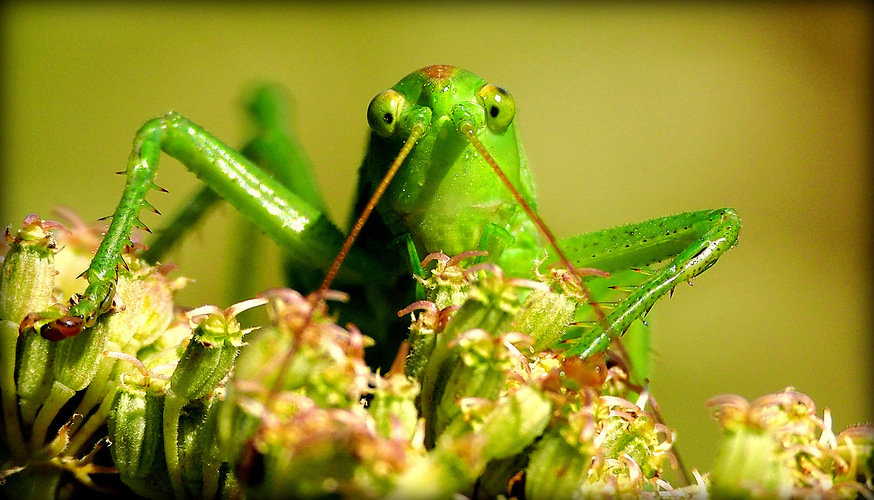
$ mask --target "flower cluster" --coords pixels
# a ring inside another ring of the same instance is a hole
[[[0,276],[0,383],[4,413],[5,447],[9,460],[0,475],[9,491],[22,496],[57,487],[60,474],[47,481],[44,470],[67,471],[85,484],[94,485],[92,475],[116,471],[113,467],[99,465],[95,457],[107,443],[105,425],[112,409],[113,400],[123,374],[134,368],[117,357],[138,357],[146,361],[161,345],[176,345],[191,333],[185,326],[177,327],[178,318],[172,295],[185,281],[167,279],[166,268],[152,268],[139,261],[131,251],[125,254],[126,267],[119,269],[109,314],[81,334],[67,338],[63,329],[54,329],[40,335],[31,326],[42,319],[33,312],[53,309],[66,310],[62,297],[76,297],[82,285],[76,274],[85,268],[99,238],[99,229],[87,227],[75,218],[70,226],[29,215],[14,237],[7,228],[6,237],[7,249]]]
[[[712,398],[707,404],[715,408],[715,415],[727,435],[712,475],[714,493],[723,496],[751,495],[761,497],[802,498],[874,498],[874,426],[868,424],[852,426],[836,435],[831,428],[830,412],[825,409],[823,418],[817,417],[815,403],[805,395],[788,388],[783,391],[758,398],[751,403],[737,395],[725,395]]]
[[[567,327],[585,320],[587,298],[573,278],[558,270],[532,281],[508,278],[494,265],[479,262],[481,251],[451,257],[435,253],[424,261],[428,276],[418,278],[424,297],[398,313],[411,316],[410,336],[389,373],[372,372],[363,355],[372,341],[353,326],[339,327],[324,301],[344,299],[341,293],[305,296],[289,289],[275,289],[225,309],[207,305],[185,312],[173,303],[173,294],[186,280],[168,278],[169,267],[148,267],[132,245],[118,269],[113,292],[96,324],[79,332],[60,323],[40,329],[40,311],[67,311],[62,297],[76,297],[83,286],[77,278],[99,239],[99,231],[75,221],[69,226],[30,215],[15,236],[8,232],[0,277],[0,381],[3,409],[0,483],[11,496],[58,496],[73,483],[118,492],[125,489],[145,498],[453,498],[609,498],[733,496],[746,497],[871,497],[874,439],[872,426],[856,426],[834,435],[827,410],[821,420],[807,396],[788,390],[750,403],[734,395],[710,400],[727,437],[712,475],[694,473],[695,485],[676,488],[663,479],[663,467],[674,462],[672,445],[676,437],[652,409],[647,389],[635,380],[632,360],[617,341],[608,352],[582,359],[559,349],[568,340]],[[236,317],[248,308],[266,306],[269,319],[257,328],[244,328]]]

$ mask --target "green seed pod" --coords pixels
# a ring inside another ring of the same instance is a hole
[[[749,493],[749,488],[753,485],[762,494],[767,496],[769,491],[775,497],[780,489],[790,488],[793,482],[791,475],[792,463],[786,463],[772,437],[766,432],[760,429],[741,429],[727,434],[724,440],[711,473],[712,486],[711,493],[717,498],[746,497]]]
[[[346,330],[338,326],[327,316],[323,306],[316,306],[315,311],[305,298],[290,290],[275,290],[269,311],[276,322],[276,327],[258,331],[244,350],[235,370],[235,380],[302,394],[313,400],[320,407],[346,408],[358,405],[363,395],[369,392],[370,371],[364,361],[364,348],[372,341],[355,329]],[[296,410],[292,407],[288,407],[292,413]]]
[[[310,407],[284,422],[265,423],[252,446],[251,452],[257,456],[261,466],[260,480],[249,480],[247,495],[257,498],[383,498],[399,473],[403,471],[416,456],[406,441],[385,439],[375,433],[368,414],[360,408],[350,409],[326,409]]]
[[[599,403],[610,409],[609,413],[599,422],[604,438],[600,445],[604,458],[618,461],[624,457],[633,461],[635,472],[639,471],[642,475],[642,480],[652,478],[658,475],[670,444],[671,437],[668,430],[657,426],[655,417],[648,412],[639,409],[633,404],[623,399],[611,396],[602,396]],[[628,470],[628,475],[633,475],[628,468],[630,464],[616,463],[623,471]],[[615,474],[611,467],[608,473]]]
[[[526,477],[526,498],[619,497],[637,498],[647,489],[655,488],[674,434],[662,425],[654,423],[654,416],[626,400],[612,396],[597,396],[590,387],[577,394],[583,398],[568,401],[557,409],[557,417],[531,454]]]
[[[110,333],[106,349],[134,354],[141,347],[152,343],[165,331],[174,317],[173,294],[177,287],[158,271],[151,268],[141,267],[143,262],[130,256],[131,273],[121,272],[115,287],[117,300],[124,305],[123,309],[116,312],[108,318]]]
[[[430,271],[426,280],[416,275],[417,280],[421,283],[426,292],[426,300],[433,302],[439,310],[452,305],[460,305],[466,300],[469,283],[468,277],[460,263],[466,259],[482,256],[485,252],[465,252],[454,257],[450,257],[444,254],[431,254],[424,260],[423,265],[427,265],[433,259],[437,264]]]
[[[421,382],[421,378],[434,350],[439,332],[442,331],[441,313],[433,302],[424,301],[412,304],[398,314],[412,313],[413,320],[409,328],[410,333],[408,338],[409,352],[406,358],[404,368],[406,375],[417,382]],[[424,309],[416,315],[416,309]]]
[[[214,495],[204,495],[204,491],[217,492],[228,472],[227,466],[222,470],[222,463],[218,456],[218,437],[215,426],[218,409],[218,397],[208,400],[203,400],[187,405],[183,414],[179,420],[178,446],[180,467],[182,471],[182,479],[186,490],[190,498],[209,498]]]
[[[846,463],[851,464],[848,473],[856,476],[847,479],[864,478],[870,485],[874,474],[874,424],[859,424],[846,429],[836,436],[837,447],[836,451]]]
[[[712,486],[711,493],[718,497],[745,496],[752,486],[763,495],[774,495],[793,486],[792,472],[794,457],[782,450],[780,435],[784,434],[792,441],[804,436],[804,441],[809,441],[813,436],[812,428],[803,421],[798,425],[791,424],[800,408],[804,414],[809,414],[812,403],[807,397],[797,393],[787,391],[759,398],[751,404],[739,396],[729,395],[718,396],[708,401],[708,406],[714,406],[716,417],[725,431],[725,437],[711,474]],[[799,432],[784,432],[791,429]]]
[[[486,437],[486,445],[483,451],[488,459],[501,459],[520,453],[534,442],[537,437],[543,432],[550,419],[552,408],[550,400],[542,393],[532,388],[524,386],[499,399],[483,421],[480,427],[475,431]]]
[[[82,390],[90,384],[98,369],[98,365],[110,334],[109,325],[112,316],[102,316],[92,328],[87,328],[77,335],[56,342],[53,368],[55,379],[75,391]]]
[[[461,397],[473,396],[494,399],[506,375],[501,366],[491,366],[490,362],[474,363],[471,355],[480,351],[485,360],[493,353],[503,359],[502,348],[486,347],[502,341],[496,337],[510,329],[512,320],[519,310],[521,299],[516,286],[505,279],[499,274],[484,277],[471,286],[467,301],[456,311],[443,332],[439,335],[422,377],[422,388],[419,400],[422,415],[426,420],[426,445],[432,446],[438,432],[458,413],[456,400]],[[478,334],[461,342],[461,349],[456,349],[458,340],[462,335],[471,330],[486,333],[486,337]],[[437,407],[443,407],[444,416],[437,417]],[[479,388],[464,388],[469,384],[479,385]],[[460,357],[466,351],[466,363]],[[462,371],[452,374],[456,367]],[[482,339],[475,342],[474,337]],[[488,372],[489,376],[483,377]]]
[[[526,299],[521,311],[514,321],[514,330],[529,336],[534,339],[533,352],[539,352],[556,344],[561,338],[569,324],[573,322],[578,303],[575,299],[567,295],[545,290],[534,290]]]
[[[216,308],[210,308],[203,319],[192,332],[192,336],[170,380],[170,390],[175,396],[187,401],[202,398],[215,388],[228,374],[243,342],[242,337],[246,333],[232,314],[225,314]]]
[[[11,237],[7,230],[6,237],[10,247],[0,267],[0,318],[19,324],[28,313],[45,309],[53,303],[52,296],[55,276],[54,257],[57,245],[43,221],[33,215],[24,220],[24,227],[19,230],[15,238]]]
[[[108,421],[109,436],[112,443],[110,450],[122,481],[139,495],[151,498],[171,497],[172,493],[164,459],[163,442],[161,427],[161,417],[163,409],[163,395],[155,394],[152,389],[134,386],[121,385],[114,398]]]
[[[186,497],[186,482],[192,482],[191,476],[185,477],[185,473],[201,476],[202,472],[195,473],[185,469],[185,461],[191,462],[193,455],[199,460],[205,458],[198,453],[200,444],[195,436],[189,444],[184,444],[179,440],[187,435],[193,436],[191,429],[185,430],[186,407],[190,402],[206,397],[228,376],[242,344],[242,338],[248,331],[240,328],[236,315],[249,308],[266,303],[261,299],[254,299],[234,305],[223,311],[213,306],[206,306],[188,312],[189,318],[202,317],[182,355],[171,377],[167,391],[162,419],[165,455],[172,486],[177,498]],[[200,487],[196,487],[196,495],[200,495]],[[199,401],[192,408],[198,407]]]
[[[19,424],[16,393],[15,368],[15,359],[18,336],[18,325],[8,320],[0,320],[0,400],[4,414],[3,420],[6,433],[5,447],[17,459],[24,459],[26,455],[25,437]],[[26,423],[30,424],[37,409],[33,407]],[[43,374],[48,370],[43,370],[39,373]]]
[[[183,321],[177,316],[177,320],[149,344],[142,346],[136,352],[136,357],[148,366],[156,366],[168,363],[174,367],[176,366],[184,351],[188,341],[190,339],[192,330],[187,320]]]
[[[57,343],[45,339],[33,331],[18,341],[22,346],[20,356],[17,383],[18,394],[22,420],[26,423],[32,423],[39,408],[44,402],[48,395],[54,380],[54,373],[52,368],[54,353]],[[18,329],[16,328],[14,333],[18,338]]]
[[[484,330],[476,329],[467,332],[456,339],[452,346],[452,352],[448,358],[454,362],[446,371],[444,382],[433,394],[438,403],[431,426],[437,435],[455,419],[462,415],[463,410],[459,402],[464,398],[479,398],[493,402],[505,388],[508,374],[513,372],[520,360],[514,358],[515,352],[507,347],[511,340],[518,340],[517,335],[495,336]]]
[[[387,377],[377,377],[373,393],[373,397],[368,406],[369,413],[375,421],[377,433],[384,438],[399,438],[407,440],[411,440],[416,430],[418,419],[418,414],[415,404],[415,399],[418,394],[418,384],[399,373]]]
[[[413,487],[413,478],[429,475],[440,477],[453,476],[440,486],[454,488],[448,492],[463,490],[481,476],[480,484],[481,492],[506,493],[507,479],[521,469],[526,457],[519,455],[541,435],[550,420],[552,409],[552,402],[538,390],[523,386],[504,395],[495,401],[471,398],[458,402],[462,409],[463,417],[452,420],[438,437],[435,447],[426,459],[399,482],[401,488]],[[501,461],[498,467],[491,466]]]
[[[427,455],[412,463],[408,469],[399,475],[390,494],[386,496],[386,500],[429,499],[438,499],[453,498],[455,493],[470,488],[486,464],[482,457],[484,439],[479,435],[468,433],[458,437],[447,434],[441,437],[437,444]]]
[[[724,442],[711,475],[713,497],[748,496],[836,497],[841,496],[854,497],[866,488],[870,490],[873,469],[874,427],[866,424],[850,427],[835,437],[830,428],[830,418],[819,419],[816,415],[814,402],[807,396],[789,388],[780,392],[761,397],[750,403],[740,396],[724,395],[711,399],[707,404],[716,408],[715,415],[725,432]]]
[[[57,244],[48,230],[51,225],[34,216],[28,216],[14,238],[7,231],[6,238],[10,246],[0,266],[0,357],[0,387],[5,415],[14,415],[15,423],[9,422],[10,429],[18,426],[16,406],[20,407],[22,420],[28,425],[32,424],[39,408],[48,396],[53,382],[52,361],[54,345],[32,332],[20,339],[21,323],[30,324],[39,319],[35,317],[25,318],[30,312],[47,309],[53,302],[53,291],[56,272],[54,262]],[[23,452],[19,433],[15,433],[15,452]]]
[[[544,435],[530,455],[525,478],[525,498],[533,500],[542,500],[568,498],[573,498],[579,486],[586,481],[592,461],[592,456],[581,452],[576,447],[569,445],[558,428],[554,428]]]

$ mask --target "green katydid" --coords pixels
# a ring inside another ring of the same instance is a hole
[[[34,314],[21,325],[34,327],[47,338],[57,339],[74,335],[93,324],[98,316],[112,310],[113,286],[122,251],[143,207],[151,208],[144,195],[157,187],[154,180],[161,151],[179,160],[216,193],[287,250],[297,284],[314,289],[313,275],[327,275],[317,290],[322,296],[336,276],[336,287],[367,289],[366,296],[399,297],[399,301],[380,311],[374,303],[361,306],[370,316],[390,316],[415,296],[408,271],[421,272],[419,257],[435,251],[452,255],[475,249],[488,251],[486,260],[497,263],[510,276],[529,277],[542,265],[558,263],[567,267],[599,269],[605,274],[657,266],[634,276],[619,303],[607,308],[595,307],[600,316],[568,343],[568,353],[585,357],[606,350],[611,342],[648,311],[659,297],[708,268],[736,242],[741,223],[732,209],[691,212],[556,241],[538,216],[531,173],[513,122],[516,106],[508,92],[465,70],[448,66],[431,66],[413,73],[373,99],[367,112],[372,135],[360,172],[356,211],[377,212],[368,222],[359,217],[345,246],[343,234],[322,212],[318,199],[263,172],[257,165],[175,112],[148,122],[138,131],[128,163],[126,187],[111,224],[85,275],[89,284],[83,295],[72,298],[69,310],[57,309]],[[390,360],[401,338],[383,339],[363,325],[365,332],[388,344],[389,355],[373,359],[378,365]],[[391,166],[398,175],[383,182]],[[271,164],[254,148],[251,155]],[[351,313],[353,322],[362,318]]]

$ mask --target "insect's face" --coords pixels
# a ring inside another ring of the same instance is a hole
[[[403,225],[395,231],[409,231],[426,252],[441,251],[452,254],[477,248],[486,224],[493,223],[514,234],[527,223],[516,202],[485,160],[459,130],[460,122],[471,123],[476,135],[511,181],[529,202],[533,202],[533,186],[514,126],[515,102],[507,91],[465,70],[449,66],[430,66],[410,74],[392,88],[377,95],[368,108],[368,120],[373,131],[364,173],[374,186],[394,159],[416,123],[425,124],[426,131],[413,148],[378,208],[385,219],[399,221]]]
[[[512,123],[515,116],[515,103],[511,95],[501,87],[487,82],[478,76],[466,70],[449,66],[430,66],[410,74],[399,82],[391,89],[384,92],[372,101],[368,116],[372,128],[379,134],[386,137],[392,135],[396,124],[390,115],[397,112],[403,119],[410,111],[410,107],[420,106],[429,109],[431,113],[431,124],[437,127],[463,109],[469,113],[475,114],[480,126],[484,125],[493,132],[499,134],[505,132]]]

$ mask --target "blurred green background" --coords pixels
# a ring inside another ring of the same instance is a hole
[[[451,4],[441,8],[383,4],[280,5],[275,3],[208,6],[204,3],[140,4],[4,4],[2,20],[2,166],[0,222],[18,224],[28,212],[49,216],[56,203],[73,207],[88,221],[112,213],[124,180],[111,172],[123,169],[135,130],[147,119],[176,109],[234,146],[245,140],[246,124],[238,106],[242,90],[258,79],[279,80],[295,94],[299,137],[308,150],[335,220],[346,220],[366,132],[365,109],[371,97],[415,69],[435,63],[459,65],[509,89],[515,97],[528,156],[535,170],[543,216],[560,236],[688,210],[732,206],[744,220],[739,246],[722,258],[717,266],[654,307],[656,373],[653,388],[669,424],[679,430],[679,443],[687,463],[709,471],[719,434],[703,402],[726,391],[752,398],[793,385],[833,411],[836,429],[871,418],[871,177],[871,9],[861,3],[716,4],[694,7],[669,3],[608,5]],[[225,301],[222,260],[227,248],[226,207],[172,256],[195,281],[182,296],[191,305]],[[165,160],[158,180],[171,194],[152,193],[149,200],[167,215],[198,183],[174,161]],[[257,270],[262,288],[282,284],[272,260]],[[155,229],[161,218],[148,214],[143,220]]]

